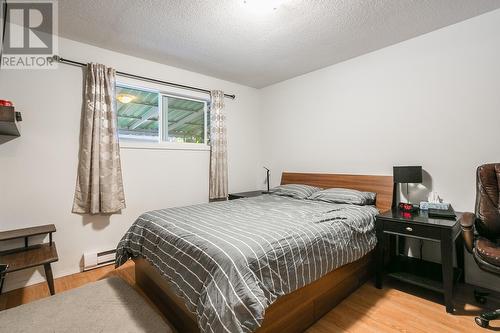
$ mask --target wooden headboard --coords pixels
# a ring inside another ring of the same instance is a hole
[[[382,212],[389,210],[392,206],[393,194],[393,189],[394,185],[392,176],[362,175],[338,174],[303,173],[298,173],[282,172],[281,185],[290,184],[302,184],[326,188],[347,188],[362,191],[373,192],[377,193],[376,200],[376,207]]]

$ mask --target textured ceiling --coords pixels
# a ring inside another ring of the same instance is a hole
[[[242,0],[59,0],[59,28],[61,36],[132,55],[259,88],[345,60],[443,27],[500,7],[500,0],[280,0],[281,6],[275,11],[254,11]]]

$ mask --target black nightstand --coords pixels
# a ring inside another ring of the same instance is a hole
[[[259,196],[268,192],[260,190],[258,191],[252,191],[236,193],[230,193],[228,197],[229,200],[233,200],[243,198]]]
[[[426,211],[421,211],[414,213],[408,213],[395,209],[376,216],[377,250],[376,288],[381,288],[384,273],[393,278],[439,292],[443,293],[447,312],[452,313],[454,309],[453,302],[453,286],[457,280],[463,281],[464,271],[464,259],[463,244],[460,227],[458,220],[461,214],[457,213],[457,219],[445,219],[429,218]],[[441,264],[431,262],[416,258],[409,257],[402,254],[401,247],[396,251],[392,243],[396,238],[400,239],[400,236],[432,241],[440,243],[441,251]],[[453,267],[453,249],[455,245],[458,269]],[[388,247],[390,251],[389,260],[385,257]]]

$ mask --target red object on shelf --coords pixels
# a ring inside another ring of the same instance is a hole
[[[403,212],[413,213],[418,211],[419,209],[413,205],[409,203],[406,203],[400,202],[398,205],[399,210]]]
[[[13,106],[13,103],[11,101],[5,100],[1,100],[0,98],[0,106]]]

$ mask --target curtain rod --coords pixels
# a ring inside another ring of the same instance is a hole
[[[179,84],[175,83],[137,75],[123,72],[119,71],[116,71],[116,74],[121,76],[159,84],[164,85],[191,90],[191,91],[195,91],[210,94],[210,90],[186,85]],[[60,63],[66,64],[83,67],[87,67],[87,64],[63,58],[57,55],[53,55],[53,59]],[[224,97],[232,99],[235,99],[236,96],[233,94],[224,94]]]

